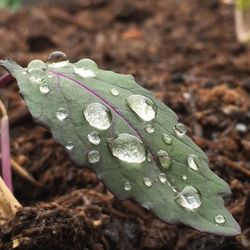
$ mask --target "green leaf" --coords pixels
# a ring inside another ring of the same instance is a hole
[[[22,95],[33,117],[50,129],[55,140],[65,147],[72,159],[81,167],[87,167],[93,170],[112,192],[121,199],[133,199],[165,221],[171,223],[183,223],[201,231],[224,235],[236,235],[240,233],[240,227],[228,211],[224,207],[222,198],[230,194],[229,186],[209,169],[206,155],[185,133],[185,126],[178,123],[176,114],[164,104],[156,99],[152,93],[138,85],[131,75],[123,75],[99,69],[95,63],[88,59],[81,60],[75,64],[69,63],[64,53],[54,52],[49,57],[48,64],[38,60],[32,61],[27,68],[23,68],[10,60],[0,61],[0,65],[7,69],[17,80]]]

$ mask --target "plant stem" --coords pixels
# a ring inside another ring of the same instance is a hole
[[[14,80],[14,78],[8,73],[4,74],[4,75],[0,77],[0,87],[3,87]]]
[[[2,163],[2,175],[6,185],[10,190],[11,192],[13,191],[12,178],[11,168],[10,161],[10,156],[9,137],[9,124],[7,112],[2,102],[0,100],[0,109],[2,113],[2,117],[0,121],[1,137],[1,143]]]

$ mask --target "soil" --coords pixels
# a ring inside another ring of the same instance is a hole
[[[211,169],[228,183],[232,190],[232,197],[226,200],[226,206],[241,225],[243,233],[236,237],[225,237],[202,233],[182,225],[169,225],[131,201],[118,201],[89,170],[76,168],[60,145],[56,144],[48,131],[33,122],[20,96],[15,82],[1,89],[0,97],[7,107],[10,119],[11,147],[12,158],[25,168],[38,181],[34,183],[14,172],[14,195],[24,207],[17,213],[16,217],[6,222],[0,229],[0,249],[70,249],[98,249],[142,249],[207,250],[250,249],[250,48],[237,42],[234,29],[234,13],[232,5],[222,5],[219,1],[181,0],[145,0],[141,1],[127,0],[87,0],[85,1],[70,1],[70,5],[29,7],[14,13],[6,10],[0,12],[0,58],[10,57],[25,67],[30,60],[37,58],[46,60],[49,53],[55,50],[61,50],[67,53],[72,62],[85,57],[96,61],[101,68],[134,75],[139,83],[150,90],[177,113],[181,121],[189,127],[188,133],[193,139],[208,155]],[[247,126],[247,130],[240,128],[241,122]]]

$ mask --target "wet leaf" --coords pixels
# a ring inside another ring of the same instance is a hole
[[[32,61],[27,68],[23,68],[10,60],[0,62],[17,80],[22,95],[31,113],[36,120],[50,129],[55,140],[65,147],[72,159],[81,167],[87,167],[93,170],[112,192],[121,199],[133,199],[162,219],[170,223],[182,223],[193,227],[201,231],[225,235],[235,235],[240,233],[240,227],[224,206],[222,197],[230,195],[229,186],[209,169],[206,155],[186,134],[185,125],[178,123],[176,114],[164,104],[155,98],[152,93],[138,85],[131,75],[123,75],[99,69],[95,63],[88,59],[84,59],[74,64],[70,63],[64,53],[56,52],[49,56],[48,64],[38,60]]]

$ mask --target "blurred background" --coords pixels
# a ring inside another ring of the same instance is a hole
[[[243,232],[242,236],[227,238],[200,233],[181,225],[167,225],[148,212],[133,203],[119,201],[111,195],[89,170],[77,169],[60,146],[55,143],[46,129],[34,124],[19,94],[15,82],[6,88],[0,90],[0,97],[8,109],[11,129],[11,157],[35,178],[37,184],[31,183],[29,179],[14,172],[14,181],[15,195],[22,205],[30,206],[11,222],[0,230],[0,239],[4,239],[0,249],[10,249],[14,238],[27,239],[19,242],[18,249],[183,249],[207,249],[211,250],[226,249],[250,249],[250,80],[250,49],[249,45],[250,1],[209,0],[81,0],[65,1],[0,0],[0,59],[11,58],[25,67],[29,61],[36,59],[46,60],[50,52],[60,50],[66,53],[72,62],[86,57],[94,60],[100,67],[126,74],[133,74],[141,85],[150,90],[177,113],[181,121],[189,127],[188,133],[193,139],[208,155],[211,169],[228,183],[232,190],[232,196],[225,203],[242,227]],[[89,216],[84,225],[80,225],[75,222],[85,220],[80,213],[85,206],[94,213],[88,212]],[[101,226],[94,228],[90,222],[92,214],[103,219]],[[88,204],[83,202],[82,196],[88,197]],[[5,73],[1,69],[0,76]],[[48,217],[48,210],[52,213]]]

